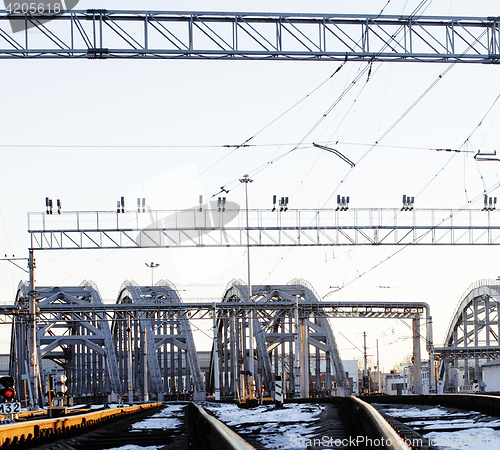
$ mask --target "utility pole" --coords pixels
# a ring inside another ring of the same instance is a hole
[[[250,251],[249,228],[249,218],[248,195],[248,184],[254,182],[249,177],[247,173],[243,178],[238,181],[245,184],[246,213],[246,223],[247,245],[247,268],[248,290],[248,300],[251,301],[252,295],[250,260]],[[254,351],[253,340],[254,336],[253,329],[253,308],[250,308],[248,316],[249,342],[249,372],[250,372],[248,381],[249,387],[249,398],[254,398],[253,381],[255,368],[254,367]]]
[[[214,384],[214,395],[215,401],[220,401],[220,388],[219,369],[219,365],[218,342],[218,332],[216,318],[216,305],[214,301],[213,306],[213,320],[214,340],[213,347],[214,345],[213,352],[213,362]]]
[[[367,355],[366,336],[366,332],[363,333],[364,341],[364,348],[363,346],[364,354],[364,361],[363,380],[363,393],[365,389],[365,382],[367,378],[368,373],[367,368]],[[368,389],[369,387],[369,379],[368,381]]]
[[[379,354],[378,339],[376,339],[376,343],[377,359],[377,384],[378,382],[377,392],[379,393],[381,392],[380,383],[380,369]]]
[[[127,374],[128,396],[128,400],[130,406],[134,403],[133,396],[133,377],[132,354],[132,327],[130,315],[129,313],[127,316],[127,355],[128,369]]]

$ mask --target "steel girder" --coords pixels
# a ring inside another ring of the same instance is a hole
[[[169,304],[168,311],[160,304],[85,304],[81,305],[55,304],[45,305],[39,312],[38,323],[49,323],[51,315],[56,313],[77,312],[81,314],[94,313],[101,313],[109,321],[119,321],[126,322],[129,313],[138,312],[152,314],[163,314],[166,319],[169,313],[174,312],[182,317],[190,320],[211,318],[214,308],[219,311],[234,311],[237,316],[243,316],[248,313],[248,309],[271,312],[287,307],[294,307],[294,301],[284,301],[279,304],[270,303],[257,305],[253,302],[244,301],[238,302],[229,301],[216,303],[205,301],[188,302],[190,303]],[[381,302],[359,301],[335,301],[321,300],[321,304],[303,301],[299,305],[299,310],[304,314],[316,317],[335,318],[385,318],[404,319],[423,318],[429,313],[427,304],[420,302]],[[0,305],[0,323],[11,324],[15,317],[25,316],[26,311],[13,305]]]
[[[186,365],[189,365],[189,370],[192,378],[193,388],[194,389],[193,396],[195,401],[204,401],[206,396],[204,379],[199,366],[197,353],[193,337],[190,323],[187,317],[186,310],[183,310],[178,316],[180,334],[185,337],[186,343],[186,354],[187,358]],[[164,288],[172,303],[182,303],[177,290],[173,284],[166,280],[160,280],[154,287],[164,287]]]
[[[122,386],[119,378],[118,369],[117,358],[109,324],[103,312],[96,313],[98,326],[103,336],[107,368],[110,380],[111,390],[115,393],[122,393]],[[84,289],[90,293],[90,303],[98,303],[102,304],[102,298],[96,285],[91,280],[85,280],[81,285]]]
[[[499,17],[435,17],[286,13],[143,11],[108,11],[104,9],[90,9],[86,11],[74,11],[52,16],[26,13],[8,14],[4,11],[0,12],[0,58],[79,58],[102,59],[108,58],[233,60],[342,61],[392,61],[498,63],[500,58]],[[16,29],[36,27],[41,31],[33,37],[30,33],[11,33],[10,20],[14,21]]]
[[[439,371],[440,379],[448,380],[448,370],[450,365],[463,370],[464,385],[468,385],[474,379],[481,379],[482,363],[500,357],[500,282],[491,280],[480,280],[469,287],[459,302],[450,322],[443,347],[435,348],[436,357],[441,360]],[[473,363],[471,368],[469,362]]]
[[[314,374],[316,378],[315,389],[325,395],[331,395],[332,387],[332,369],[335,376],[340,396],[345,394],[345,375],[332,331],[326,318],[314,316],[299,306],[306,302],[317,304],[318,299],[310,287],[300,280],[293,280],[289,285],[252,286],[252,301],[255,306],[253,329],[256,346],[255,354],[251,355],[249,349],[254,347],[250,343],[248,306],[245,315],[237,315],[233,312],[218,308],[216,326],[218,349],[218,361],[212,360],[209,391],[215,389],[214,365],[218,363],[220,393],[242,399],[253,397],[251,382],[252,377],[260,381],[268,392],[273,392],[275,377],[281,375],[284,382],[282,392],[291,397],[309,397],[309,383],[312,373],[309,362],[311,348],[316,351],[317,366]],[[222,301],[235,305],[238,301],[248,303],[248,287],[240,280],[233,280],[227,287]],[[252,375],[249,371],[249,358],[257,358],[257,373]],[[273,303],[277,308],[266,308]],[[321,370],[321,360],[326,366]],[[324,378],[322,385],[321,373]]]
[[[121,360],[120,370],[123,379],[128,379],[129,373],[125,363],[128,357],[127,333],[131,333],[133,376],[134,391],[138,393],[143,391],[144,398],[148,398],[150,393],[159,400],[163,400],[164,394],[175,395],[180,392],[188,392],[192,383],[194,400],[205,400],[205,388],[198,362],[190,325],[183,309],[170,309],[170,306],[181,304],[180,298],[174,286],[166,280],[162,280],[154,286],[139,286],[131,281],[124,282],[120,290],[117,303],[129,306],[142,304],[145,308],[136,311],[130,310],[132,320],[129,326],[125,320],[115,320],[113,324],[113,333]],[[148,310],[147,305],[157,305],[153,310]]]
[[[151,211],[151,215],[130,211],[119,213],[115,211],[73,212],[51,215],[43,213],[28,213],[28,230],[31,236],[31,249],[36,250],[120,248],[247,247],[247,236],[251,247],[315,246],[387,245],[500,245],[500,210],[463,209],[459,210],[441,209],[414,209],[408,212],[397,208],[361,208],[342,211],[335,209],[309,209],[278,211],[259,209],[249,210],[249,223],[247,228],[245,215],[240,214],[240,208],[222,210],[208,208],[201,211],[197,209],[165,211]]]
[[[21,281],[18,286],[15,303],[10,309],[19,313],[13,315],[12,319],[11,338],[11,346],[9,366],[9,373],[16,380],[18,395],[22,398],[29,398],[33,395],[35,405],[41,403],[45,389],[40,380],[35,380],[36,392],[26,392],[25,385],[22,380],[22,376],[30,374],[30,357],[28,347],[28,328],[30,324],[28,299],[29,289],[28,283]],[[42,363],[39,343],[37,342],[37,357],[38,365]],[[30,383],[26,384],[31,387]]]
[[[329,359],[329,363],[334,370],[340,395],[344,395],[344,392],[348,392],[348,387],[346,384],[345,372],[332,329],[327,318],[321,316],[316,318],[316,322],[320,325],[322,331],[326,332],[326,346],[329,350],[325,353]],[[312,286],[304,280],[298,279],[294,279],[287,284],[303,288],[304,290],[304,300],[312,303],[316,302],[320,303],[321,302],[320,298]]]
[[[134,321],[131,328],[139,328],[133,333],[132,348],[134,352],[134,374],[142,376],[142,382],[136,377],[134,377],[135,385],[136,390],[140,391],[140,384],[143,388],[144,401],[147,401],[149,397],[149,378],[152,383],[151,390],[157,397],[158,401],[163,401],[162,394],[164,392],[163,385],[161,378],[161,371],[155,348],[155,335],[154,330],[155,324],[153,324],[150,316],[143,316],[142,320]],[[121,287],[117,302],[120,303],[144,303],[149,300],[154,299],[154,294],[145,287],[139,287],[135,282],[126,280]],[[146,295],[152,298],[146,300]]]
[[[116,367],[116,356],[112,341],[108,322],[102,319],[102,313],[95,313],[90,309],[85,313],[69,310],[62,313],[49,314],[44,323],[38,323],[36,337],[39,364],[43,367],[43,360],[52,360],[68,378],[68,394],[75,396],[88,396],[109,393],[115,398],[122,390]],[[37,309],[40,310],[51,304],[59,304],[84,306],[101,305],[102,301],[99,293],[91,281],[85,281],[80,287],[37,287]],[[10,366],[11,372],[21,387],[25,385],[21,381],[21,376],[27,372],[26,325],[27,319],[21,314],[14,319],[11,338],[12,356]],[[28,286],[24,283],[20,283],[15,305],[22,311],[26,308]],[[43,393],[46,388],[45,383],[40,383]]]

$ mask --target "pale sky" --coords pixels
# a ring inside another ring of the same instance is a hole
[[[137,196],[145,196],[154,209],[181,209],[196,206],[199,194],[207,199],[228,184],[228,200],[244,205],[244,190],[235,180],[248,173],[254,180],[249,190],[251,208],[271,208],[272,195],[288,196],[290,208],[336,208],[336,194],[351,196],[351,207],[400,207],[403,193],[415,196],[415,207],[442,208],[480,207],[483,190],[499,183],[499,163],[476,163],[473,153],[495,151],[500,132],[498,65],[457,64],[441,78],[448,64],[374,63],[369,81],[363,78],[305,141],[305,146],[260,171],[261,166],[292,149],[367,64],[350,62],[305,101],[252,140],[255,146],[234,151],[223,146],[243,143],[330,77],[340,64],[335,62],[211,61],[167,60],[97,61],[81,60],[0,60],[3,88],[0,114],[2,166],[0,208],[0,253],[26,258],[29,245],[26,212],[44,211],[45,196],[62,200],[64,211],[113,210],[121,195],[132,208]],[[330,300],[424,301],[430,304],[434,320],[435,345],[440,345],[460,295],[477,279],[499,277],[498,247],[410,247],[396,254],[398,247],[286,248],[251,250],[253,284],[284,284],[296,277],[308,280],[322,297],[338,286],[344,288],[328,296]],[[232,278],[246,279],[246,249],[187,249],[37,252],[37,285],[77,285],[87,278],[95,282],[106,302],[114,302],[122,282],[130,278],[141,284],[149,284],[151,275],[144,262],[158,262],[154,280],[165,278],[176,284],[183,298],[218,299]],[[296,12],[377,14],[386,5],[385,14],[410,14],[420,1],[310,1],[306,2],[220,1],[102,1],[97,3],[81,0],[77,8]],[[342,335],[361,348],[366,330],[371,354],[378,339],[382,367],[389,369],[411,351],[410,331],[402,323],[391,320],[342,320],[331,321],[343,359],[352,359],[361,355]],[[499,1],[430,1],[424,15],[448,16],[500,16]],[[0,302],[13,304],[17,286],[25,274],[7,262],[0,262]],[[355,163],[376,140],[381,143],[348,174],[348,166],[331,154],[312,147],[312,141],[331,142]],[[408,115],[381,141],[388,128],[439,78],[439,82]],[[10,330],[5,327],[0,351],[7,352]],[[461,153],[436,152],[437,147],[468,150]],[[199,350],[209,349],[208,343],[195,334]],[[211,324],[201,324],[206,332]]]

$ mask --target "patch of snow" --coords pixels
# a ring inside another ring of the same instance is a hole
[[[390,416],[405,418],[419,417],[442,416],[452,417],[457,416],[464,416],[463,412],[452,413],[444,408],[440,407],[436,407],[427,409],[420,409],[417,407],[412,407],[408,408],[384,408],[382,411]],[[471,412],[470,414],[480,414]]]
[[[149,446],[145,447],[134,445],[129,445],[131,444],[127,445],[110,449],[108,450],[158,450],[163,447],[163,445],[157,446]]]
[[[283,408],[276,408],[273,406],[261,406],[254,408],[240,408],[235,404],[223,404],[219,407],[215,408],[208,406],[207,408],[216,415],[216,417],[227,425],[232,426],[244,423],[271,423],[286,422],[290,423],[297,422],[307,422],[319,420],[319,415],[326,407],[323,405],[299,404],[285,404]]]
[[[418,420],[407,422],[407,426],[418,426],[423,427],[425,437],[436,447],[443,450],[457,450],[466,448],[482,449],[500,448],[500,431],[491,427],[500,427],[500,419],[476,412],[452,412],[443,407],[420,408],[416,407],[401,408],[387,407],[380,411],[396,418],[414,418]],[[456,427],[457,431],[447,431]]]
[[[320,428],[313,425],[319,418],[319,414],[327,407],[323,405],[299,404],[285,404],[282,409],[274,406],[261,406],[253,408],[240,408],[235,404],[221,404],[216,407],[206,406],[217,418],[227,425],[235,427],[238,433],[238,426],[245,425],[245,432],[255,434],[256,438],[263,447],[277,450],[294,448],[300,450],[306,450],[308,445],[307,439],[311,439],[315,434],[315,430]]]
[[[144,429],[169,429],[176,428],[182,424],[182,421],[176,417],[182,417],[184,413],[183,410],[186,406],[181,404],[179,405],[167,405],[165,408],[144,420],[133,424],[131,428],[135,430]]]
[[[476,428],[473,430],[462,430],[454,432],[440,432],[434,431],[424,435],[428,439],[436,446],[440,449],[447,450],[459,450],[465,448],[472,448],[475,450],[489,450],[500,447],[500,430],[496,430],[486,427],[481,428]]]
[[[174,418],[148,418],[142,421],[132,424],[132,430],[147,429],[169,429],[176,428],[181,425],[182,422],[178,419]]]

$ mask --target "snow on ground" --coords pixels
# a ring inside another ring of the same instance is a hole
[[[222,404],[218,406],[204,406],[209,410],[220,420],[227,425],[235,428],[237,432],[255,433],[256,438],[265,448],[274,449],[290,449],[293,442],[293,449],[306,450],[305,439],[315,437],[314,431],[319,427],[314,427],[314,422],[319,420],[319,415],[326,407],[322,405],[300,404],[285,404],[283,408],[277,409],[274,405],[264,406],[249,409],[241,408],[234,404]]]
[[[182,423],[179,417],[183,417],[184,413],[185,404],[170,404],[157,413],[142,421],[134,423],[132,426],[132,430],[147,429],[160,429],[175,428],[181,425]]]
[[[500,428],[500,419],[476,412],[471,412],[452,410],[442,407],[417,407],[397,408],[386,405],[381,411],[393,417],[407,419],[415,418],[415,421],[404,421],[409,427],[417,427],[417,431],[432,442],[437,448],[445,450],[456,450],[470,448],[475,450],[500,448],[500,430],[494,428]]]
[[[476,450],[490,450],[496,448],[500,448],[500,430],[496,430],[486,427],[481,428],[475,428],[472,430],[462,430],[454,432],[433,432],[423,435],[427,438],[436,446],[440,449],[453,450],[458,450],[466,448],[470,448]]]
[[[106,406],[103,404],[94,404],[90,405],[90,410],[99,410],[104,408]],[[121,405],[117,403],[110,403],[109,405],[108,403],[108,408],[121,408],[129,406],[128,404],[122,405]],[[69,407],[67,408],[69,409],[83,409],[87,407],[87,404],[80,404]]]
[[[458,412],[452,412],[442,407],[432,407],[427,409],[423,408],[413,407],[405,408],[389,407],[383,409],[383,412],[389,415],[403,418],[439,416],[456,417],[462,417],[466,415],[473,414],[478,414],[480,413]]]
[[[136,445],[124,445],[126,446],[116,447],[108,450],[158,450],[163,447],[165,445],[155,446],[140,447]]]

